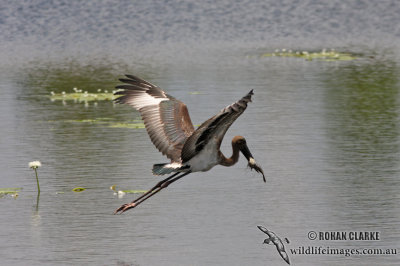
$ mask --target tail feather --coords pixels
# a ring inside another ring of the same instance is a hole
[[[186,165],[182,165],[178,163],[166,163],[162,164],[154,164],[153,167],[152,171],[154,175],[161,175],[170,174],[174,172],[184,172],[190,168],[190,166]]]

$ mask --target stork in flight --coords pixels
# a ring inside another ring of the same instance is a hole
[[[247,107],[247,103],[251,101],[252,90],[240,100],[226,107],[195,129],[191,121],[186,105],[168,94],[158,87],[135,76],[127,75],[125,79],[119,80],[126,84],[117,86],[118,91],[114,94],[121,95],[114,102],[131,105],[140,112],[147,131],[153,143],[162,154],[167,156],[171,161],[170,163],[158,164],[153,165],[152,171],[154,175],[173,174],[158,183],[147,192],[130,203],[124,204],[116,210],[113,214],[122,213],[137,206],[172,183],[193,172],[207,171],[216,165],[231,166],[239,160],[239,151],[241,151],[248,161],[248,166],[262,174],[264,182],[266,181],[263,171],[257,163],[248,148],[244,136],[235,136],[232,140],[232,146],[233,152],[231,158],[226,158],[220,150],[221,143],[226,132],[232,124],[244,111]]]
[[[282,240],[273,232],[262,226],[257,226],[261,231],[268,235],[268,238],[264,240],[263,244],[266,244],[275,245],[278,252],[282,258],[286,262],[290,265],[290,262],[289,257],[285,249],[285,247]],[[284,238],[284,241],[288,244],[289,244],[289,240],[286,238]]]

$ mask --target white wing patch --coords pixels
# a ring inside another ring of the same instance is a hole
[[[183,164],[174,162],[166,165],[164,166],[167,168],[177,169],[179,168],[183,166],[181,165]]]
[[[127,100],[127,102],[126,103],[132,106],[138,110],[146,106],[156,105],[160,105],[158,104],[163,101],[170,100],[167,98],[156,98],[146,93],[140,93],[135,97],[131,99]]]

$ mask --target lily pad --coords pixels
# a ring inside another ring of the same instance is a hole
[[[132,194],[145,193],[149,191],[146,190],[123,190],[121,191],[127,193]]]
[[[86,188],[78,187],[75,188],[71,190],[74,192],[82,192],[86,190]]]
[[[11,195],[11,197],[16,198],[18,197],[18,193],[20,192],[21,188],[0,188],[0,198],[2,198],[7,195]]]
[[[19,192],[21,192],[19,191],[23,188],[0,188],[0,194],[15,194]]]

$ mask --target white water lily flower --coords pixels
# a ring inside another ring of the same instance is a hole
[[[33,161],[29,163],[29,167],[33,169],[37,169],[37,168],[41,167],[41,162],[39,161]]]
[[[118,191],[118,198],[123,198],[126,194],[126,192],[120,191]]]

